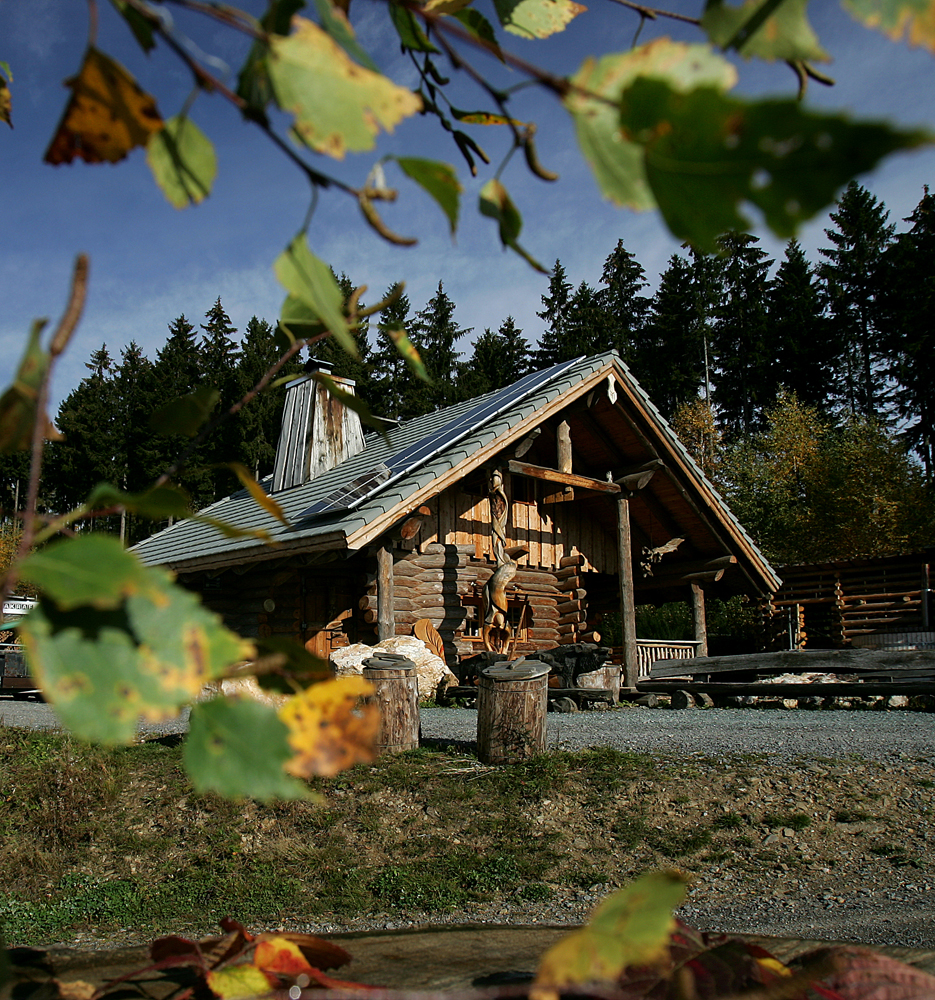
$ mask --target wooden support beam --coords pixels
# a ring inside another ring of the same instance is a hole
[[[711,583],[718,582],[724,575],[726,569],[722,568],[709,571],[684,574],[684,573],[668,573],[643,578],[640,582],[640,589],[657,589],[693,583]]]
[[[692,606],[693,630],[695,641],[700,644],[696,651],[697,656],[708,656],[706,621],[704,590],[700,583],[691,582]]]
[[[377,594],[378,606],[377,610],[378,636],[379,640],[389,639],[395,635],[395,617],[393,577],[394,573],[392,552],[388,542],[377,549]]]
[[[639,676],[635,614],[634,583],[629,508],[629,500],[621,495],[617,500],[618,514],[618,552],[620,595],[620,615],[623,645],[623,680],[626,688],[634,689]]]
[[[527,453],[534,443],[537,438],[542,434],[542,427],[537,427],[531,431],[529,435],[522,440],[517,446],[514,452],[514,456],[517,460]]]
[[[619,494],[622,490],[618,484],[537,466],[510,460],[507,465],[510,473],[572,487],[577,487],[610,494]]]

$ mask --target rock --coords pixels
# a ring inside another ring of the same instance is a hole
[[[330,655],[329,660],[337,676],[363,672],[363,660],[382,652],[389,652],[405,656],[415,662],[420,700],[431,700],[450,685],[457,685],[458,681],[442,659],[435,654],[419,639],[409,636],[395,636],[371,646],[359,643],[334,650]]]

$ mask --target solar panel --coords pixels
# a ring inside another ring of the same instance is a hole
[[[381,465],[315,503],[297,516],[301,519],[340,510],[354,509],[364,500],[389,484],[396,481],[470,434],[507,409],[517,404],[543,386],[563,374],[582,359],[577,358],[528,375],[493,395],[466,413],[457,417],[437,431],[426,435],[418,441],[389,457]],[[381,478],[371,478],[380,470],[387,470]]]

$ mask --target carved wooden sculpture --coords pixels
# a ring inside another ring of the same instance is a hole
[[[516,574],[518,566],[512,555],[513,551],[506,548],[506,527],[509,510],[509,504],[504,490],[502,473],[496,469],[491,475],[489,499],[491,516],[492,540],[492,554],[496,564],[496,569],[485,585],[483,592],[484,623],[481,632],[485,649],[502,654],[507,650],[512,634],[508,619],[508,607],[507,588]]]

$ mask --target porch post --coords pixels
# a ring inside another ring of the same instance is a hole
[[[395,636],[394,588],[393,558],[389,540],[377,548],[377,601],[378,623],[378,640],[382,641]]]
[[[623,648],[623,687],[634,690],[639,673],[636,633],[633,572],[631,542],[631,534],[628,498],[622,495],[618,497],[618,550],[620,589],[620,612]]]
[[[694,639],[701,644],[697,648],[696,655],[704,657],[708,655],[706,621],[704,590],[699,582],[691,581],[692,601],[692,612]]]

